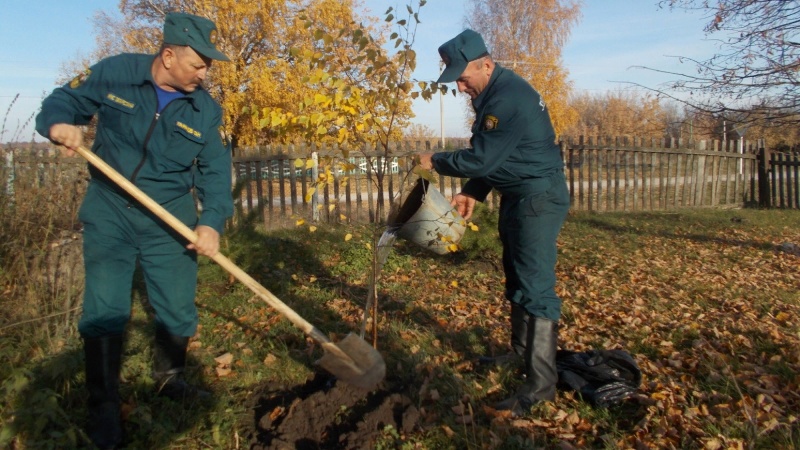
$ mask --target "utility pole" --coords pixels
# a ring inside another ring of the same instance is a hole
[[[723,119],[723,134],[722,138],[723,144],[723,148],[726,152],[728,150],[727,145],[727,128],[726,121],[727,120]]]
[[[444,120],[444,104],[443,97],[444,95],[440,89],[439,93],[440,101],[440,140],[441,148],[444,149],[445,147],[445,143]],[[440,71],[440,76],[445,65],[441,60],[439,65]]]

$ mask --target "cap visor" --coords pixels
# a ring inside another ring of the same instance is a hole
[[[455,81],[459,78],[466,68],[466,64],[462,65],[451,64],[450,66],[447,66],[438,79],[436,83],[449,83]]]
[[[231,61],[227,56],[215,49],[211,48],[198,48],[192,47],[196,52],[204,56],[213,60],[224,61]]]

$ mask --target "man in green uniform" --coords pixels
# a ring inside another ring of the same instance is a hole
[[[469,28],[438,48],[446,67],[437,82],[456,82],[458,89],[471,97],[476,118],[472,127],[471,148],[448,152],[417,155],[422,169],[433,169],[443,175],[470,179],[452,201],[465,220],[471,217],[476,201],[483,201],[493,188],[502,194],[499,217],[499,232],[503,247],[503,266],[506,277],[505,296],[511,303],[511,341],[513,351],[524,359],[525,382],[512,397],[495,405],[497,409],[511,411],[514,416],[524,414],[537,402],[554,400],[557,379],[556,362],[557,329],[561,313],[561,301],[555,291],[556,240],[569,209],[569,195],[563,171],[563,163],[549,114],[539,93],[518,75],[493,61],[481,36]]]
[[[222,109],[201,86],[212,60],[229,60],[214,45],[215,24],[207,19],[183,13],[166,14],[162,46],[157,55],[123,54],[104,59],[46,97],[36,120],[36,130],[45,137],[72,150],[84,144],[81,126],[98,116],[93,152],[197,233],[197,242],[189,244],[100,172],[90,166],[91,179],[79,215],[84,227],[85,292],[79,330],[84,342],[87,387],[89,392],[89,436],[99,448],[115,448],[122,440],[118,389],[123,335],[131,313],[132,278],[138,260],[144,276],[149,301],[155,312],[155,338],[153,373],[160,393],[175,399],[199,392],[182,380],[188,340],[197,331],[198,315],[194,302],[197,279],[197,254],[212,256],[217,253],[225,220],[232,214],[231,179],[231,155],[220,136]],[[199,217],[192,190],[201,203],[202,213]]]

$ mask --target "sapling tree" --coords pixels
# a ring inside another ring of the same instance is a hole
[[[280,107],[266,106],[252,112],[259,117],[259,124],[278,137],[284,137],[287,141],[299,136],[306,142],[322,145],[331,144],[337,149],[320,160],[318,174],[306,200],[323,186],[349,182],[346,174],[354,169],[350,158],[352,149],[375,148],[375,154],[365,154],[367,171],[375,171],[372,178],[377,195],[374,234],[371,244],[372,266],[368,296],[365,308],[365,324],[370,311],[373,317],[372,335],[375,345],[377,329],[377,279],[388,252],[377,244],[384,233],[384,189],[391,162],[396,158],[404,165],[408,164],[407,155],[394,142],[399,141],[411,115],[411,101],[419,97],[429,101],[436,93],[448,91],[444,85],[413,79],[413,73],[416,67],[416,53],[413,48],[417,27],[421,23],[419,14],[426,1],[422,0],[415,6],[408,5],[401,12],[389,7],[383,15],[389,39],[382,39],[363,26],[348,24],[335,32],[316,27],[312,16],[301,16],[317,43],[311,48],[289,50],[296,64],[307,64],[310,73],[304,80],[314,93],[304,98],[295,112]],[[428,179],[431,174],[416,167],[411,173]],[[302,168],[316,164],[298,159],[295,166]]]

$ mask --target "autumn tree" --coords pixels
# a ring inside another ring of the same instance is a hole
[[[302,140],[300,133],[288,134],[263,126],[262,118],[254,113],[265,107],[278,108],[295,114],[299,113],[298,107],[317,87],[307,82],[315,69],[297,57],[302,52],[316,53],[319,43],[311,30],[316,29],[331,31],[354,25],[356,3],[352,1],[311,0],[122,0],[119,5],[120,17],[116,18],[109,14],[102,14],[94,19],[99,36],[113,36],[98,43],[104,48],[129,51],[155,52],[160,42],[163,17],[168,11],[183,11],[212,19],[217,24],[217,44],[223,52],[231,58],[231,62],[216,63],[208,75],[205,87],[220,103],[224,112],[224,132],[236,147]],[[342,63],[336,70],[356,74],[364,69],[353,65],[347,66],[345,62],[356,57],[350,49],[335,53]]]
[[[580,19],[580,0],[470,0],[469,26],[482,34],[495,61],[513,70],[531,83],[547,104],[554,127],[559,134],[577,120],[577,114],[569,105],[568,100],[572,86],[562,59],[562,49],[570,34],[572,26]]]
[[[403,131],[403,135],[406,140],[415,141],[438,141],[438,133],[434,129],[427,125],[419,124],[411,124]]]
[[[666,95],[677,93],[691,93],[682,100],[699,110],[721,117],[735,118],[746,126],[775,127],[787,124],[795,128],[800,122],[800,91],[798,87],[798,72],[800,62],[800,0],[720,0],[713,2],[698,0],[662,0],[657,3],[662,7],[701,11],[705,13],[708,21],[704,31],[720,43],[719,52],[705,61],[677,56],[681,61],[688,61],[697,67],[691,73],[665,72],[678,78],[666,86],[674,92],[660,91]]]
[[[309,75],[303,80],[314,92],[301,100],[295,109],[271,106],[264,107],[258,112],[262,126],[285,137],[300,136],[306,142],[314,144],[335,144],[339,150],[338,161],[325,160],[315,187],[337,182],[334,175],[339,167],[347,170],[347,160],[352,150],[361,150],[368,146],[375,148],[377,155],[367,154],[367,167],[377,168],[374,179],[378,196],[376,217],[380,222],[383,217],[384,192],[383,185],[388,166],[392,158],[399,156],[397,145],[411,115],[411,100],[420,97],[429,100],[442,86],[425,82],[416,82],[411,78],[416,65],[416,53],[413,48],[419,17],[419,9],[426,4],[421,0],[417,9],[408,6],[397,11],[390,7],[385,13],[386,32],[390,34],[386,41],[373,29],[354,23],[346,24],[338,30],[316,28],[311,16],[302,16],[315,41],[314,48],[293,48],[289,51],[298,63],[309,67]]]
[[[296,41],[288,50],[296,65],[306,70],[301,82],[310,90],[299,96],[290,97],[283,104],[261,104],[261,127],[272,129],[277,138],[286,141],[300,138],[304,142],[315,144],[336,144],[342,147],[361,148],[364,144],[387,145],[389,141],[398,139],[411,114],[409,91],[412,85],[407,81],[416,61],[405,50],[389,56],[383,46],[387,42],[374,27],[340,17],[333,23],[320,22],[317,9],[308,8],[298,18],[298,28],[303,30],[303,39]],[[394,39],[400,39],[398,34],[394,33]]]
[[[655,95],[640,95],[631,91],[620,90],[594,95],[585,93],[571,96],[569,104],[576,111],[578,118],[574,123],[564,130],[564,134],[572,137],[583,136],[659,138],[665,137],[672,122],[677,122],[681,120],[678,113],[665,107]]]

